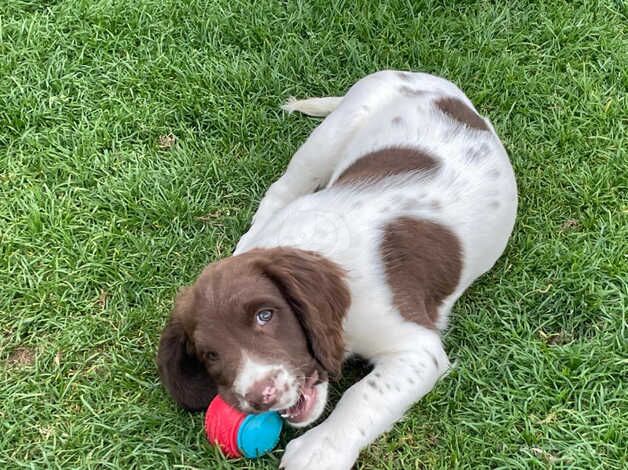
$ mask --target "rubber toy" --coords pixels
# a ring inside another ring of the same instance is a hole
[[[205,431],[209,442],[220,447],[224,455],[233,458],[244,456],[248,458],[257,458],[274,449],[278,442],[283,425],[283,421],[277,412],[267,412],[259,414],[247,415],[230,406],[217,394],[209,405],[205,417]]]

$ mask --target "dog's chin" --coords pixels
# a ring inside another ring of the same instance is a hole
[[[320,417],[324,410],[327,400],[328,386],[328,382],[324,381],[307,389],[303,389],[296,403],[289,408],[280,411],[281,415],[289,425],[295,428],[301,428],[306,427],[313,423]]]

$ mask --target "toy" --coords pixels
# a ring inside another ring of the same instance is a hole
[[[278,413],[274,412],[267,412],[255,415],[246,415],[227,404],[220,396],[216,395],[209,405],[205,417],[205,429],[207,437],[210,443],[218,445],[226,456],[234,458],[244,456],[248,458],[256,458],[274,449],[278,442],[283,423]]]

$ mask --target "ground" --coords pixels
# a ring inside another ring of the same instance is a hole
[[[229,254],[248,224],[259,199],[318,121],[280,112],[279,105],[289,96],[339,95],[364,74],[384,68],[420,70],[444,76],[462,87],[483,114],[489,116],[511,155],[520,190],[520,211],[514,234],[504,257],[458,302],[445,343],[458,366],[390,432],[361,454],[357,469],[471,468],[626,468],[628,409],[626,344],[628,207],[627,120],[628,8],[623,1],[456,2],[418,1],[368,2],[201,0],[2,0],[0,24],[0,468],[274,468],[291,431],[274,454],[259,460],[227,462],[205,443],[201,415],[178,410],[159,384],[154,361],[157,342],[177,288],[192,281],[206,263]]]

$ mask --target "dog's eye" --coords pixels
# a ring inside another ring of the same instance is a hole
[[[209,361],[215,361],[218,359],[218,355],[216,352],[210,351],[208,351],[204,353],[204,355],[205,359]]]
[[[271,310],[265,309],[266,310],[261,310],[257,312],[256,317],[257,322],[260,326],[264,326],[266,324],[271,320],[273,316],[273,312]]]

